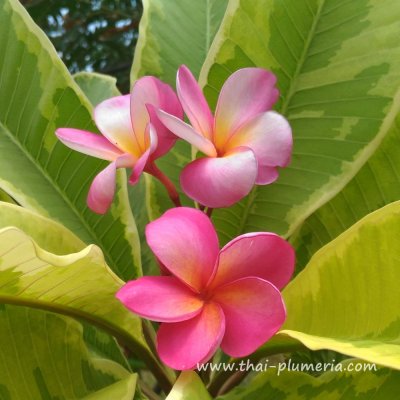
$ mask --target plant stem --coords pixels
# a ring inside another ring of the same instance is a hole
[[[208,207],[206,211],[206,215],[211,218],[212,212],[213,212],[213,208]]]
[[[180,207],[181,205],[179,194],[176,189],[172,181],[156,166],[154,162],[153,162],[146,168],[146,172],[147,172],[152,175],[161,182],[166,189],[171,200],[174,204],[176,207]]]
[[[147,384],[142,381],[139,381],[139,385],[141,390],[146,397],[150,400],[161,400],[161,397],[156,394]]]
[[[142,327],[144,336],[147,343],[151,351],[155,354],[157,354],[156,343],[156,334],[152,325],[150,321],[148,320],[142,320]]]

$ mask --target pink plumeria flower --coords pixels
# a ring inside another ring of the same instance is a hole
[[[116,296],[128,309],[145,318],[162,323],[157,333],[157,346],[159,354],[164,363],[177,370],[193,369],[200,363],[208,361],[220,345],[224,352],[233,357],[243,357],[250,354],[274,335],[282,325],[286,317],[285,307],[279,290],[288,283],[294,268],[294,251],[288,243],[276,234],[261,232],[241,235],[219,250],[218,238],[210,219],[199,210],[184,207],[171,209],[158,219],[148,225],[146,231],[147,242],[158,259],[170,272],[170,276],[143,277],[125,284],[118,292]]]
[[[132,185],[137,183],[143,171],[151,173],[154,166],[153,162],[170,150],[177,138],[160,122],[155,112],[156,109],[162,109],[178,118],[183,118],[183,110],[176,95],[170,86],[153,77],[143,77],[134,84],[131,95],[118,96],[104,101],[97,106],[94,111],[94,119],[102,136],[91,132],[70,128],[59,128],[56,132],[57,137],[67,146],[82,153],[112,162],[96,176],[91,186],[87,199],[88,205],[95,213],[104,214],[111,205],[115,192],[116,168],[133,168],[129,181]]]
[[[177,92],[184,110],[190,122],[191,126],[176,117],[161,110],[157,113],[164,125],[179,137],[189,142],[207,156],[191,162],[183,171],[180,178],[182,188],[187,195],[201,204],[213,208],[230,206],[246,196],[255,184],[264,185],[274,182],[278,177],[277,167],[286,167],[290,161],[292,146],[292,135],[290,126],[285,118],[271,109],[279,96],[279,91],[275,88],[276,78],[271,72],[258,68],[246,68],[238,70],[227,79],[220,93],[214,117],[197,82],[187,67],[181,66],[177,75]]]

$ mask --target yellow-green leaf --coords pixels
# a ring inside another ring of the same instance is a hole
[[[118,338],[138,356],[151,363],[155,362],[148,350],[142,335],[140,319],[126,309],[115,297],[116,291],[124,284],[109,268],[106,264],[100,249],[96,246],[92,245],[76,253],[61,256],[53,254],[42,249],[29,237],[24,233],[16,228],[11,227],[0,229],[0,303],[15,304],[44,309],[83,319],[103,329]]]
[[[217,210],[213,218],[224,242],[244,232],[266,230],[289,236],[306,217],[334,196],[357,172],[373,153],[387,133],[400,107],[399,89],[400,85],[400,8],[397,0],[370,0],[348,1],[326,0],[232,0],[211,48],[200,77],[207,97],[214,107],[220,89],[229,74],[242,67],[262,67],[273,71],[277,76],[281,96],[276,108],[288,118],[294,133],[294,146],[292,162],[288,168],[281,170],[279,180],[273,185],[256,187],[249,196],[237,205],[226,210]]]
[[[294,234],[291,240],[296,249],[298,270],[304,267],[315,252],[325,244],[332,240],[345,230],[369,213],[400,199],[400,115],[399,113],[391,129],[378,149],[352,180],[331,200],[305,220],[298,232]]]
[[[281,333],[298,340],[312,350],[328,349],[400,370],[400,299],[398,285],[400,278],[400,248],[399,244],[400,230],[400,202],[395,202],[367,216],[316,253],[307,266],[285,289],[283,293],[287,308],[288,317]]]
[[[167,400],[211,400],[211,397],[208,392],[199,376],[195,372],[191,371],[183,371],[180,375],[166,399]]]

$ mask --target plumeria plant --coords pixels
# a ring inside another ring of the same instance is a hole
[[[132,67],[130,93],[120,94],[113,77],[85,71],[71,76],[46,37],[17,0],[4,0],[0,5],[0,399],[196,400],[397,399],[400,391],[400,299],[398,292],[400,249],[400,41],[400,8],[397,1],[218,0],[180,1],[143,0],[144,9]]]

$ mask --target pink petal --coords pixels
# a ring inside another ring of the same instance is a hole
[[[260,68],[245,68],[237,71],[230,76],[225,83],[222,88],[218,101],[215,114],[215,122],[214,141],[218,148],[223,148],[229,137],[242,125],[247,122],[259,113],[269,111],[278,98],[279,92],[274,86],[276,82],[276,77],[270,72]]]
[[[198,292],[206,285],[213,273],[215,264],[218,254],[219,248],[217,235],[209,218],[202,212],[195,209],[182,207],[169,210],[159,218],[147,225],[146,230],[146,235],[147,241],[152,251],[165,267],[175,276]]]
[[[150,122],[147,126],[147,130],[148,144],[146,144],[148,147],[146,151],[142,154],[135,164],[128,182],[132,185],[135,185],[139,180],[141,175],[147,164],[150,157],[155,151],[157,147],[158,140],[157,135],[153,126]]]
[[[177,92],[184,110],[190,122],[194,129],[208,139],[212,140],[214,119],[207,102],[196,80],[190,71],[186,66],[182,65],[178,70],[177,79]]]
[[[196,294],[174,277],[170,276],[147,276],[127,283],[117,292],[116,296],[128,309],[142,317],[155,321],[162,322],[177,322],[189,319],[200,313],[203,306],[203,302]]]
[[[279,172],[278,174],[277,168],[273,167],[259,165],[258,168],[258,172],[256,180],[256,184],[259,185],[265,185],[273,183],[279,176]]]
[[[131,121],[130,112],[130,95],[125,95],[108,99],[99,104],[94,110],[94,118],[97,125],[102,134],[113,144],[124,152],[133,154],[139,156],[140,152],[134,134]]]
[[[223,311],[225,318],[225,334],[221,344],[221,347],[224,352],[233,357],[244,357],[252,353],[260,346],[270,339],[280,328],[284,323],[286,316],[286,312],[282,297],[278,289],[269,282],[259,278],[250,277],[238,280],[219,288],[217,292],[212,299],[220,305]]]
[[[105,214],[111,205],[114,197],[115,192],[116,174],[116,162],[114,161],[96,176],[92,183],[88,194],[87,203],[90,209],[96,213],[101,214]]]
[[[256,155],[259,166],[268,166],[273,167],[278,166],[283,167],[287,166],[290,161],[292,150],[293,141],[292,136],[292,132],[289,124],[283,116],[273,111],[269,111],[258,115],[244,125],[231,137],[226,146],[227,150],[242,146],[246,146],[252,149]]]
[[[239,236],[230,242],[221,250],[216,274],[212,282],[212,287],[216,287],[236,280],[242,278],[252,276],[264,279],[270,282],[280,289],[284,287],[289,281],[294,271],[295,259],[295,253],[291,245],[281,237],[273,233],[262,232],[260,233],[250,233]]]
[[[255,183],[257,172],[257,162],[253,151],[247,148],[239,148],[229,154],[219,158],[200,158],[187,165],[182,172],[180,179],[182,188],[188,196],[203,205],[214,208],[223,207],[227,207],[239,201],[249,193]]]
[[[91,210],[99,214],[103,214],[107,212],[112,203],[115,194],[116,174],[116,168],[123,168],[132,166],[134,162],[133,156],[130,154],[124,154],[119,157],[96,176],[92,183],[88,194],[87,203]]]
[[[143,152],[145,148],[145,133],[147,124],[150,120],[155,128],[158,138],[158,146],[153,155],[154,160],[164,154],[174,145],[176,138],[158,119],[153,109],[161,109],[181,119],[183,118],[183,111],[177,96],[170,86],[164,83],[158,79],[150,76],[145,76],[136,81],[133,87],[131,95],[131,114],[134,131]]]
[[[212,142],[208,139],[197,132],[189,125],[179,119],[160,110],[157,113],[157,114],[162,123],[171,131],[177,136],[182,139],[188,142],[205,154],[211,157],[215,157],[217,154],[216,150]]]
[[[177,370],[187,370],[197,368],[197,364],[205,362],[209,360],[218,348],[224,335],[225,327],[224,315],[220,307],[214,303],[206,303],[201,313],[190,320],[174,323],[165,323],[160,326],[157,336],[157,347],[161,360],[170,367]]]
[[[59,140],[68,147],[79,152],[98,158],[110,161],[114,161],[122,153],[118,148],[113,145],[103,136],[82,130],[70,128],[60,128],[56,130],[56,134]]]

